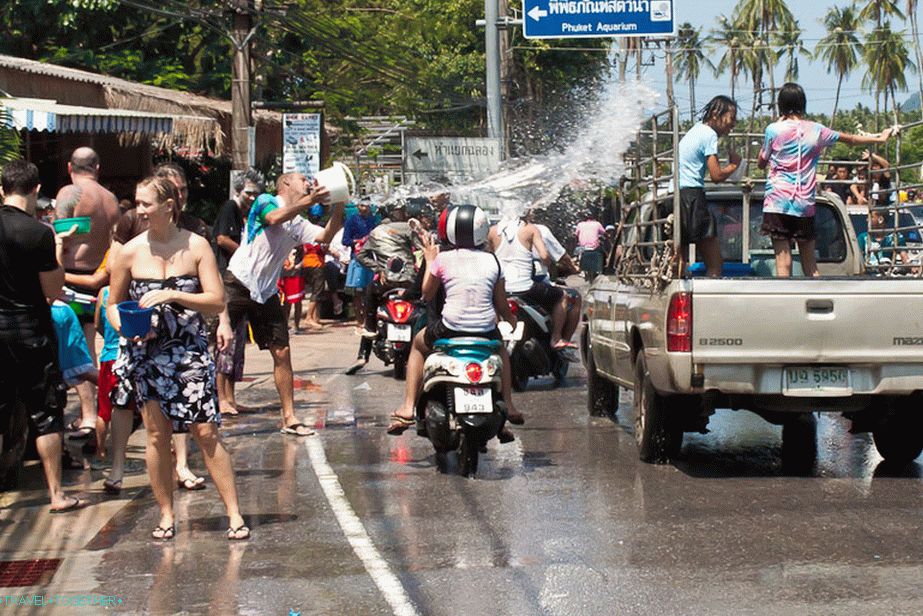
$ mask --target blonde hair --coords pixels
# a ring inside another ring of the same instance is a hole
[[[174,183],[170,179],[163,177],[150,176],[140,181],[137,185],[137,189],[143,189],[150,188],[155,193],[158,203],[163,203],[169,199],[173,201],[171,218],[174,223],[177,223],[179,215],[179,198],[178,191]]]

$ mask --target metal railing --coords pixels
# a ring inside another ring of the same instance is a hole
[[[651,116],[637,131],[635,142],[624,156],[625,167],[628,172],[619,189],[620,222],[617,231],[618,240],[612,256],[615,274],[627,283],[639,285],[655,290],[664,286],[676,277],[685,276],[685,256],[680,242],[682,221],[679,191],[674,189],[677,182],[675,158],[680,138],[678,109],[673,108]],[[819,167],[844,165],[866,169],[864,189],[868,204],[844,204],[867,215],[867,229],[862,232],[865,272],[879,276],[923,276],[923,221],[899,215],[914,207],[923,206],[923,200],[912,203],[901,203],[901,191],[923,189],[923,180],[903,185],[900,172],[920,171],[921,163],[903,164],[900,159],[902,142],[910,128],[923,125],[923,120],[902,125],[896,137],[896,159],[887,169],[873,170],[876,149],[870,149],[871,154],[866,161],[823,159],[818,162]],[[750,263],[750,207],[752,192],[760,187],[765,180],[740,173],[721,184],[740,188],[742,197],[740,257],[742,263]],[[739,132],[727,136],[734,141],[764,140],[764,133]],[[832,185],[861,185],[855,180],[819,179],[818,192]],[[890,187],[875,189],[875,177],[884,177],[884,172],[890,175]],[[689,263],[695,262],[694,245],[689,247]],[[879,222],[877,213],[885,213],[885,227]],[[907,237],[915,234],[919,240],[908,244]],[[716,186],[706,179],[706,186]]]

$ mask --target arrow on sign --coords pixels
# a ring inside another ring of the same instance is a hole
[[[541,9],[537,6],[534,6],[528,13],[529,17],[536,21],[540,21],[540,18],[548,16],[548,11]]]
[[[412,155],[413,156],[419,160],[420,160],[425,157],[428,157],[428,153],[424,152],[420,149],[416,150]]]

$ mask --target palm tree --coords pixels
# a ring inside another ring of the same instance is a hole
[[[725,16],[721,16],[717,19],[718,27],[711,30],[711,34],[706,39],[707,43],[724,50],[723,54],[714,69],[715,77],[727,71],[730,75],[730,98],[735,99],[737,79],[743,68],[740,51],[742,44],[740,30],[736,24]]]
[[[876,32],[882,28],[882,23],[885,18],[891,16],[903,17],[898,6],[898,0],[854,0],[855,7],[859,7],[859,19],[874,22]],[[876,130],[879,122],[880,96],[881,91],[876,91],[876,112],[875,116]],[[868,81],[868,74],[863,82]],[[887,100],[885,100],[885,108],[887,108]]]
[[[775,89],[774,72],[776,57],[774,53],[765,53],[774,32],[793,29],[795,20],[785,0],[741,0],[735,10],[736,22],[742,25],[743,29],[754,34],[757,39],[757,45],[754,49],[756,63],[751,66],[752,75],[754,79],[754,96],[762,99],[762,77],[764,68],[768,73],[773,100],[771,106],[775,115]]]
[[[863,87],[874,90],[877,98],[884,94],[884,110],[887,115],[888,97],[890,95],[895,115],[894,122],[898,121],[896,95],[897,90],[906,90],[907,84],[906,73],[917,69],[910,59],[909,51],[901,33],[892,31],[890,22],[886,21],[881,27],[870,34],[864,47],[864,58],[869,70],[863,80]]]
[[[13,127],[12,118],[8,110],[4,108],[0,102],[0,165],[12,160],[20,158],[20,141],[18,132]]]
[[[703,51],[700,29],[695,28],[687,21],[679,26],[677,34],[677,43],[678,51],[675,56],[675,64],[677,75],[688,81],[690,92],[690,118],[694,123],[696,112],[695,83],[698,79],[703,65],[714,67]]]
[[[795,21],[790,28],[784,29],[777,34],[775,40],[780,49],[776,54],[776,61],[782,60],[787,55],[788,59],[785,74],[786,81],[793,82],[798,80],[799,74],[799,56],[803,56],[808,59],[812,59],[812,54],[805,46],[801,38],[802,32],[797,21]]]
[[[835,7],[830,8],[824,18],[824,23],[827,33],[825,37],[819,41],[815,49],[815,55],[823,60],[826,64],[827,73],[835,72],[838,80],[836,96],[831,122],[831,128],[835,123],[842,83],[858,63],[860,43],[856,33],[859,27],[859,18],[853,8],[848,6],[843,8]]]
[[[905,14],[909,17],[911,28],[912,38],[919,78],[918,83],[918,100],[921,112],[921,117],[923,117],[923,52],[921,49],[919,38],[919,30],[917,18],[917,11],[919,7],[918,0],[905,0]]]

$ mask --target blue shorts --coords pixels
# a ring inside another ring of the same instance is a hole
[[[76,314],[70,306],[56,301],[51,307],[52,319],[57,339],[59,364],[65,381],[68,385],[75,385],[80,382],[82,375],[95,371],[95,365],[90,355],[82,328]]]

